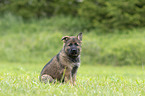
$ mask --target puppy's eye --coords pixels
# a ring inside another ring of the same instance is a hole
[[[75,43],[76,46],[79,46],[77,45],[79,44]]]
[[[71,43],[67,46],[72,46],[72,43]]]

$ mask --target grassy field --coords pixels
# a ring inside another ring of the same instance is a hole
[[[128,65],[141,65],[145,63],[145,58],[144,60],[145,54],[145,37],[144,39],[145,33],[145,28],[140,29],[120,30],[117,31],[117,29],[114,33],[110,33],[97,30],[92,30],[88,31],[84,29],[84,30],[81,29],[82,24],[86,25],[85,24],[84,22],[79,22],[78,18],[66,17],[63,16],[50,18],[37,19],[27,20],[27,21],[19,17],[16,17],[10,14],[6,14],[5,16],[1,17],[0,18],[0,52],[1,62],[6,62],[29,63],[38,63],[36,64],[42,63],[42,64],[46,62],[46,60],[49,60],[59,52],[62,48],[63,43],[60,39],[64,36],[73,35],[77,35],[78,33],[82,31],[83,33],[82,52],[81,56],[83,59],[81,60],[82,64],[96,65],[98,64],[119,66]]]
[[[45,64],[26,64],[6,63],[0,63],[0,96],[51,96],[100,96],[144,96],[145,94],[145,81],[144,76],[145,78],[145,72],[144,67],[138,67],[134,66],[130,67],[129,66],[121,67],[101,66],[81,66],[79,69],[77,76],[77,84],[76,86],[72,86],[68,84],[59,84],[61,83],[53,84],[43,84],[39,82],[39,77],[38,79],[41,70],[44,65]]]
[[[73,95],[80,96],[136,96],[145,95],[145,71],[144,67],[145,61],[144,56],[145,58],[145,28],[140,29],[122,30],[124,31],[116,30],[114,33],[100,32],[96,29],[88,31],[82,28],[82,26],[85,26],[85,22],[79,22],[78,18],[66,17],[62,16],[58,17],[37,19],[25,20],[20,17],[16,17],[10,14],[6,14],[5,16],[0,17],[0,80],[0,96],[52,96],[75,96]],[[76,35],[83,30],[83,37],[81,59],[81,66],[78,72],[77,79],[77,86],[72,86],[68,84],[44,84],[40,83],[38,78],[41,70],[46,63],[61,50],[63,43],[61,40],[62,37],[68,35]]]

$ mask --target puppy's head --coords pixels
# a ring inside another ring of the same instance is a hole
[[[81,49],[82,35],[82,33],[80,33],[76,36],[64,36],[62,39],[64,43],[63,46],[64,46],[64,50],[67,55],[72,58],[78,57],[80,53]]]

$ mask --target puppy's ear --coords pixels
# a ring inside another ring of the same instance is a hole
[[[79,33],[77,37],[81,42],[82,40],[82,33]]]
[[[61,40],[63,40],[64,44],[69,38],[69,36],[64,36],[64,38],[63,36]]]

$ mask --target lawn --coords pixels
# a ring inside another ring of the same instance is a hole
[[[51,18],[33,19],[29,21],[25,20],[26,19],[19,18],[9,14],[6,14],[6,16],[0,18],[0,62],[34,63],[40,64],[39,63],[43,64],[48,60],[49,60],[54,56],[62,49],[63,43],[60,39],[64,36],[75,36],[80,32],[84,33],[83,34],[82,47],[81,57],[83,58],[81,61],[83,66],[84,64],[89,65],[99,65],[97,64],[106,65],[120,66],[129,65],[136,65],[143,66],[141,65],[145,63],[145,58],[144,60],[145,54],[145,37],[144,39],[145,33],[145,28],[139,28],[124,30],[117,30],[113,33],[107,33],[109,32],[104,33],[101,31],[94,29],[85,31],[81,30],[81,25],[78,19],[76,19],[69,17],[55,17]]]
[[[74,19],[70,17],[58,17],[38,19],[33,19],[29,21],[14,16],[10,14],[6,14],[6,16],[0,18],[0,81],[0,96],[57,96],[106,96],[136,96],[145,95],[145,70],[144,66],[145,62],[145,41],[145,28],[139,29],[119,30],[112,33],[98,32],[100,31],[95,29],[91,30],[84,30],[83,33],[82,49],[81,56],[81,66],[78,71],[77,78],[77,85],[73,86],[66,84],[62,84],[58,83],[54,84],[46,84],[40,83],[39,78],[40,72],[45,64],[62,49],[63,42],[60,40],[64,36],[76,35],[80,32],[82,32],[82,23],[78,19]]]
[[[144,66],[125,66],[121,67],[105,66],[96,66],[82,65],[79,69],[77,76],[77,84],[78,85],[74,86],[67,84],[59,84],[61,83],[53,84],[46,84],[40,83],[39,79],[39,75],[42,68],[45,64],[30,64],[10,63],[0,63],[0,96],[51,96],[100,96],[136,96],[145,95],[145,73]]]

